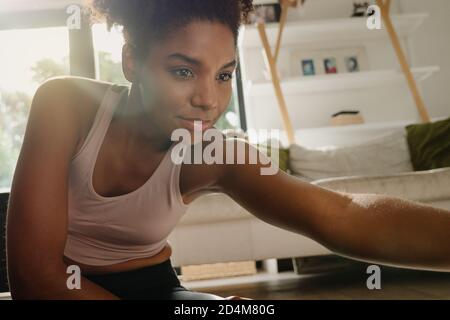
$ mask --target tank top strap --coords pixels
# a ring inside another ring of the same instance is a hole
[[[128,91],[127,87],[120,86],[112,84],[106,91],[99,107],[95,116],[93,123],[89,132],[82,146],[78,152],[74,157],[74,160],[81,153],[87,153],[91,155],[97,153],[97,149],[99,149],[108,128],[114,112],[115,108],[122,98],[124,93]]]

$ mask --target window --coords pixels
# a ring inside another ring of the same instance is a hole
[[[236,86],[236,77],[234,77],[233,82],[233,95],[231,99],[230,103],[220,119],[216,122],[215,127],[222,130],[227,129],[234,129],[241,128],[239,114],[238,104],[238,100]]]
[[[40,84],[50,77],[69,74],[69,44],[67,28],[62,27],[47,28],[0,31],[0,42],[2,46],[0,53],[0,68],[2,72],[0,78],[0,188],[9,188],[22,143],[32,97]]]
[[[16,164],[22,143],[32,98],[38,86],[50,77],[70,74],[69,32],[66,26],[38,28],[16,29],[0,30],[0,42],[2,46],[0,52],[0,68],[1,72],[0,81],[0,189],[6,189],[10,188]],[[121,64],[121,53],[123,42],[120,28],[113,28],[109,33],[104,24],[96,24],[92,30],[96,63],[96,77],[101,80],[121,84],[129,84],[123,75]],[[233,95],[229,105],[223,115],[214,126],[219,129],[241,128],[241,123],[237,90],[237,77],[233,79]],[[63,12],[61,21],[65,21],[65,12]],[[46,23],[44,18],[42,23]]]
[[[92,28],[96,65],[96,78],[100,80],[106,81],[119,84],[124,84],[129,85],[129,82],[125,78],[123,74],[121,61],[122,55],[123,38],[120,29],[115,27],[111,29],[111,32],[108,32],[105,24],[95,24]]]
[[[93,33],[95,55],[96,61],[96,74],[98,79],[120,84],[129,84],[129,82],[124,78],[122,70],[121,57],[123,42],[122,32],[120,28],[112,28],[110,33],[108,32],[105,24],[95,24],[92,29]],[[229,105],[223,115],[216,123],[215,128],[222,129],[241,128],[239,114],[236,77],[234,77],[233,84],[233,95]]]

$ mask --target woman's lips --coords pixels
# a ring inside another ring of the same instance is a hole
[[[212,121],[206,121],[200,120],[190,119],[179,117],[178,118],[182,126],[187,129],[189,130],[202,131],[206,130],[212,126]]]

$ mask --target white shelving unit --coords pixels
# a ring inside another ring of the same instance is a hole
[[[304,77],[288,78],[281,81],[283,92],[286,95],[323,92],[328,91],[353,90],[367,88],[371,88],[381,86],[387,86],[404,82],[404,76],[401,71],[391,70],[379,70],[373,71],[322,75]],[[248,84],[249,95],[256,96],[273,95],[273,86],[271,82],[253,82],[249,81]],[[431,67],[412,68],[413,75],[418,83],[422,82],[441,69],[437,66],[429,66]]]
[[[278,65],[282,78],[280,79],[282,92],[286,98],[288,111],[295,131],[304,129],[321,131],[325,134],[332,134],[335,127],[330,126],[331,130],[326,129],[333,113],[349,109],[361,111],[366,123],[351,129],[359,130],[373,125],[377,128],[384,125],[379,122],[382,116],[389,127],[403,123],[412,123],[415,111],[411,95],[407,88],[405,74],[402,72],[386,30],[369,30],[366,25],[367,17],[359,18],[337,18],[324,20],[316,19],[312,20],[288,21],[284,28]],[[256,26],[242,26],[239,42],[245,98],[249,127],[259,129],[280,128],[281,120],[272,82],[264,79],[261,75],[266,68],[263,57],[263,46]],[[340,50],[354,50],[356,47],[367,53],[367,64],[359,72],[330,74],[319,73],[312,76],[288,76],[299,72],[297,65],[293,70],[291,55],[304,51],[308,54],[312,51],[317,52],[330,52],[330,56]],[[430,15],[425,13],[391,15],[391,19],[400,40],[407,50],[407,41],[423,24]],[[411,71],[417,83],[425,81],[441,70],[439,66],[412,66]],[[266,24],[266,32],[271,48],[275,47],[279,23]],[[378,113],[375,117],[374,110]]]
[[[291,45],[302,45],[312,43],[318,43],[339,40],[362,41],[378,39],[386,36],[386,32],[376,32],[369,30],[366,26],[367,18],[342,18],[344,19],[320,20],[301,21],[287,22],[283,35],[282,46],[285,47]],[[412,35],[418,29],[429,16],[429,14],[424,13],[422,14],[415,14],[393,15],[392,19],[394,26],[400,37]],[[240,43],[242,48],[253,48],[262,46],[257,27],[246,25],[241,28],[241,35]],[[278,28],[278,23],[266,24],[266,30],[269,41],[271,45],[275,44]]]

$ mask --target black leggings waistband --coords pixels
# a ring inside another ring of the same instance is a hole
[[[85,275],[84,277],[123,299],[166,299],[170,293],[174,291],[187,289],[181,285],[175,270],[172,265],[170,258],[164,262],[146,267],[128,271],[104,274],[100,275]]]

